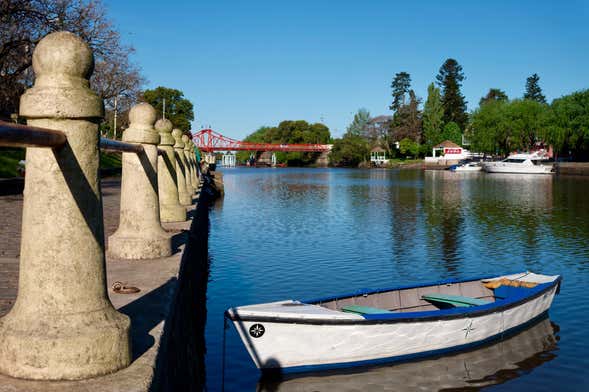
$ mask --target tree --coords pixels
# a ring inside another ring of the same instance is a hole
[[[541,103],[546,103],[545,97],[542,93],[542,89],[540,88],[539,83],[540,77],[535,73],[526,79],[526,84],[525,88],[524,99],[532,100]]]
[[[189,132],[191,129],[191,123],[194,119],[193,105],[188,99],[184,98],[184,95],[182,91],[175,89],[160,86],[152,90],[145,90],[142,95],[144,100],[155,108],[159,116],[163,116],[164,100],[165,99],[165,117],[170,120],[176,128],[180,129],[185,132]]]
[[[405,105],[405,98],[408,93],[410,89],[411,79],[410,74],[406,72],[400,72],[395,75],[391,85],[393,100],[389,108],[394,111],[398,111],[401,106]]]
[[[500,89],[495,88],[491,88],[487,94],[483,97],[481,98],[479,102],[479,106],[481,106],[485,104],[486,103],[494,101],[507,101],[508,97],[505,92]]]
[[[586,90],[578,91],[554,100],[551,105],[547,121],[546,132],[544,135],[545,141],[553,145],[555,150],[559,152],[566,151],[570,151],[576,158],[589,159],[589,89]]]
[[[368,126],[370,119],[370,114],[368,110],[364,108],[360,108],[354,116],[352,123],[347,127],[347,133],[353,135],[367,137]]]
[[[442,91],[442,102],[444,109],[444,122],[447,123],[452,121],[457,123],[462,130],[467,126],[468,117],[466,110],[466,102],[464,96],[461,94],[460,89],[462,82],[465,79],[462,68],[455,59],[448,58],[440,68],[439,73],[436,77],[437,83],[440,87]]]
[[[346,134],[343,138],[335,140],[330,154],[329,155],[330,165],[337,166],[356,167],[363,161],[367,159],[369,152],[369,147],[367,142],[362,137],[351,134]]]
[[[88,43],[94,52],[95,62],[95,71],[91,80],[91,85],[106,102],[107,109],[112,108],[112,99],[117,95],[121,96],[118,107],[122,111],[127,110],[134,101],[144,81],[137,67],[129,60],[134,48],[121,44],[120,35],[106,15],[106,11],[100,0],[0,0],[0,116],[5,118],[18,111],[20,95],[32,84],[33,78],[31,67],[34,47],[44,36],[54,31],[67,30],[79,36]]]
[[[441,137],[444,111],[441,99],[440,89],[435,87],[432,82],[428,87],[428,96],[424,105],[422,117],[423,123],[423,134],[425,143],[429,148],[441,142]]]
[[[391,125],[391,134],[390,141],[395,142],[407,138],[419,143],[422,135],[422,127],[421,112],[419,109],[420,99],[416,97],[414,90],[409,90],[409,102],[401,106],[394,115]]]
[[[420,151],[420,145],[414,141],[408,138],[403,138],[399,143],[399,151],[402,155],[407,156],[417,157]]]
[[[449,140],[459,145],[463,144],[462,143],[462,133],[459,126],[454,122],[448,122],[444,127],[441,137],[442,141]]]
[[[283,121],[276,127],[262,127],[253,133],[244,138],[244,141],[259,143],[286,144],[298,144],[303,143],[316,144],[327,144],[331,142],[331,135],[328,127],[323,124],[318,123],[310,124],[303,120],[298,120],[294,121]],[[276,154],[278,163],[285,163],[291,166],[297,166],[306,165],[314,163],[318,153],[306,152],[281,152]],[[251,152],[238,154],[238,159],[243,160],[248,157]]]

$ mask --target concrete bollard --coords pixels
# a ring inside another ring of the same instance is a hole
[[[119,227],[115,233],[109,237],[109,245],[108,252],[113,256],[128,259],[145,259],[169,256],[172,252],[171,245],[171,237],[161,226],[159,208],[157,162],[158,158],[157,147],[160,137],[153,127],[156,117],[156,110],[147,103],[142,103],[133,107],[129,113],[130,127],[123,132],[123,141],[142,145],[145,151],[139,154],[124,152],[122,158],[122,175],[120,220]]]
[[[174,148],[176,160],[176,167],[178,191],[180,204],[186,206],[192,205],[192,200],[191,191],[188,186],[187,180],[188,174],[186,158],[184,152],[184,143],[182,139],[183,132],[178,129],[173,129],[172,134],[175,140]]]
[[[67,144],[61,149],[26,148],[27,171],[24,192],[18,297],[11,311],[0,320],[0,372],[14,377],[47,380],[82,379],[109,373],[128,366],[131,358],[128,317],[117,312],[107,296],[104,248],[104,231],[99,176],[98,124],[103,115],[103,101],[90,89],[88,80],[93,68],[92,51],[80,38],[68,32],[57,32],[48,35],[39,42],[33,54],[33,66],[36,76],[35,84],[21,98],[20,115],[27,119],[28,125],[59,130],[67,134]]]
[[[194,181],[193,175],[194,169],[192,165],[191,158],[191,154],[190,139],[185,133],[182,137],[182,141],[184,142],[184,153],[186,160],[186,165],[187,169],[186,173],[187,177],[187,186],[191,195],[194,195],[196,190],[196,184]]]
[[[191,163],[193,171],[192,173],[193,175],[193,183],[195,186],[195,191],[198,189],[199,179],[198,171],[196,161],[195,151],[195,147],[194,143],[191,139],[190,142],[190,155]]]
[[[171,134],[172,130],[172,123],[166,119],[159,119],[155,125],[155,129],[160,133],[160,141],[159,148],[166,152],[158,157],[158,179],[160,218],[162,222],[173,222],[186,221],[187,216],[185,207],[180,204],[177,183],[176,162],[173,145],[175,144],[175,140]]]

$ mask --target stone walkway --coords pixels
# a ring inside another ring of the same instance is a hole
[[[120,260],[107,257],[107,278],[111,302],[120,311],[132,318],[132,335],[133,363],[127,368],[113,374],[82,381],[60,382],[45,382],[21,380],[0,375],[0,392],[35,391],[103,391],[107,390],[132,392],[147,390],[153,374],[153,370],[164,319],[168,313],[175,290],[182,252],[191,220],[183,223],[173,224],[165,224],[164,228],[172,235],[175,252],[171,257],[148,260]],[[0,317],[8,312],[12,306],[17,294],[22,205],[22,195],[15,196],[0,196],[0,214],[2,221],[0,228]],[[106,239],[119,227],[120,179],[102,179],[103,206]],[[116,280],[141,289],[140,293],[127,295],[114,293],[111,288]]]

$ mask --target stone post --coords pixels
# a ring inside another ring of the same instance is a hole
[[[171,237],[161,226],[159,207],[157,163],[158,159],[157,146],[161,138],[153,127],[156,117],[156,110],[147,103],[142,103],[133,107],[129,113],[130,127],[123,132],[123,141],[142,145],[145,151],[139,154],[127,152],[122,153],[122,174],[120,220],[119,227],[115,233],[109,237],[109,253],[113,256],[128,259],[145,259],[169,256],[172,252]]]
[[[183,132],[178,129],[173,129],[172,134],[175,140],[174,148],[176,161],[176,167],[178,191],[180,204],[186,206],[192,205],[191,191],[188,186],[187,181],[188,171],[186,167],[186,160],[184,152],[184,143],[182,139]]]
[[[184,143],[184,153],[186,160],[186,165],[187,169],[186,173],[187,177],[187,186],[190,194],[194,196],[196,189],[196,184],[194,181],[193,175],[194,169],[192,165],[191,156],[190,138],[185,134],[182,136],[182,140]]]
[[[104,248],[104,233],[101,192],[99,182],[99,122],[103,115],[102,100],[88,87],[93,65],[92,51],[80,38],[68,32],[55,32],[43,38],[35,49],[32,62],[36,77],[35,85],[21,97],[20,116],[26,118],[28,125],[59,130],[67,135],[67,144],[60,149],[26,148],[27,171],[24,190],[18,297],[11,311],[0,320],[0,372],[14,377],[47,380],[82,379],[109,373],[128,366],[131,358],[128,317],[117,312],[107,296]]]
[[[186,221],[187,216],[185,207],[180,204],[177,183],[176,162],[173,145],[175,144],[175,140],[171,134],[172,130],[172,123],[166,119],[159,119],[155,125],[155,129],[160,133],[160,141],[159,148],[165,152],[163,155],[158,156],[158,179],[160,218],[162,222],[173,222]]]
[[[191,139],[190,142],[190,157],[193,177],[193,183],[196,191],[198,188],[199,181],[199,177],[197,168],[195,152],[195,147],[194,143]]]

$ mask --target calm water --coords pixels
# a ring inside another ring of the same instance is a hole
[[[285,299],[301,299],[345,292],[355,288],[387,286],[525,270],[564,275],[564,281],[547,320],[509,340],[475,351],[442,358],[334,374],[319,373],[280,381],[263,381],[233,328],[226,330],[225,390],[301,391],[422,390],[487,387],[492,390],[589,391],[588,371],[589,365],[589,302],[586,297],[589,278],[589,179],[580,177],[520,176],[445,172],[325,169],[238,169],[224,169],[225,199],[216,203],[211,213],[209,249],[211,267],[207,306],[206,347],[207,386],[210,391],[222,389],[223,312],[227,307]]]

